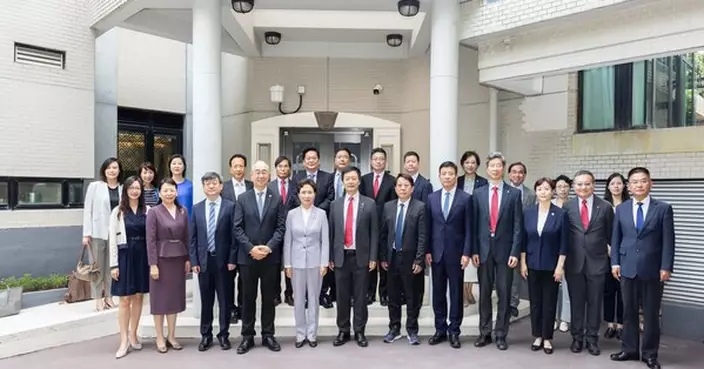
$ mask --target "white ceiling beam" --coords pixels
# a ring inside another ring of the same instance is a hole
[[[425,12],[427,13],[423,13],[423,18],[422,22],[418,27],[413,30],[412,37],[410,41],[410,45],[409,56],[413,57],[425,55],[426,51],[427,51],[430,44],[431,36],[431,18],[430,12]],[[420,12],[416,17],[422,16]]]
[[[302,10],[256,9],[252,13],[254,17],[254,27],[267,29],[286,28],[331,29],[368,30],[410,30],[419,29],[425,17],[419,16],[408,18],[400,16],[398,12],[384,11],[334,11]]]
[[[393,48],[386,45],[386,43],[374,42],[325,42],[303,41],[284,41],[274,46],[266,44],[262,45],[262,57],[324,57],[339,58],[362,59],[404,59],[408,57],[408,47],[404,46]]]
[[[243,56],[256,57],[261,56],[261,48],[254,31],[254,12],[246,14],[240,14],[233,11],[229,0],[223,0],[222,19],[222,26],[237,44],[245,55]]]

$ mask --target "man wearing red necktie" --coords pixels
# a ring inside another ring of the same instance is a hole
[[[348,167],[342,170],[342,178],[346,195],[332,202],[329,217],[330,236],[331,240],[330,269],[334,270],[336,282],[337,322],[339,333],[333,342],[333,346],[341,346],[351,339],[351,328],[354,330],[355,340],[360,347],[365,347],[369,344],[364,333],[368,317],[366,297],[369,276],[370,272],[375,270],[379,252],[378,242],[380,229],[376,207],[374,202],[371,198],[361,195],[359,191],[360,175],[359,169],[355,167]],[[354,297],[354,321],[350,324],[350,299]]]
[[[382,148],[374,148],[371,153],[371,161],[372,172],[368,173],[362,177],[360,188],[361,194],[375,200],[378,219],[382,219],[384,206],[388,202],[397,199],[395,191],[395,177],[386,172],[387,160],[387,152]],[[378,269],[371,272],[367,294],[367,303],[371,304],[376,301],[377,289],[377,280],[378,282],[378,292],[381,306],[387,306],[388,302],[387,283],[387,272],[380,268],[376,268]]]

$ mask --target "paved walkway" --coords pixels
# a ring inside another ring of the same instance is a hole
[[[281,340],[283,348],[280,353],[273,353],[258,345],[247,355],[237,355],[234,350],[223,352],[217,346],[205,353],[198,352],[196,340],[182,340],[185,349],[179,352],[173,351],[163,355],[157,353],[153,342],[146,342],[143,352],[134,352],[120,360],[113,359],[119,338],[114,336],[37,352],[0,361],[0,369],[35,369],[54,368],[58,369],[177,368],[246,368],[289,369],[293,367],[336,369],[389,368],[404,369],[453,368],[476,368],[611,369],[647,368],[640,362],[616,363],[609,360],[608,355],[618,349],[616,341],[602,341],[601,346],[603,353],[598,357],[593,357],[586,353],[575,355],[569,352],[570,338],[558,332],[555,343],[556,351],[552,356],[530,351],[529,322],[525,319],[512,325],[508,351],[500,352],[493,345],[482,349],[472,347],[473,337],[463,337],[463,347],[459,350],[452,349],[446,344],[436,347],[430,347],[425,338],[422,345],[415,347],[408,346],[404,339],[390,345],[382,343],[380,338],[371,338],[369,348],[361,349],[351,342],[340,348],[332,347],[331,338],[323,338],[320,345],[314,349],[307,346],[301,349],[294,349],[292,340]],[[663,367],[675,369],[700,369],[704,367],[704,361],[701,354],[704,349],[704,344],[663,337],[660,354]],[[232,341],[235,346],[240,342],[238,338]]]

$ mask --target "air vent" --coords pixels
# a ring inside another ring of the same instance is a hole
[[[19,43],[15,43],[14,46],[15,50],[14,57],[14,61],[18,63],[34,65],[60,69],[65,69],[65,52]]]

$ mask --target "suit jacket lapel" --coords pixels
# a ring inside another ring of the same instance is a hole
[[[555,223],[555,213],[553,208],[552,206],[554,205],[551,205],[550,209],[549,209],[545,223],[542,231],[541,236],[541,238],[544,233],[552,228]],[[538,205],[535,205],[535,208],[538,209]],[[536,226],[537,224],[537,219],[536,221]]]
[[[500,202],[497,220],[497,224],[501,218],[503,214],[505,209],[505,205],[508,201],[508,197],[509,197],[511,192],[515,190],[516,191],[521,191],[517,189],[512,189],[510,186],[505,183],[504,184],[502,194]]]
[[[589,223],[588,227],[585,231],[585,232],[591,229],[593,224],[597,218],[597,217],[601,211],[603,206],[602,207],[599,201],[598,203],[597,197],[593,195],[592,212]]]
[[[645,229],[646,229],[649,223],[655,215],[655,212],[657,208],[658,204],[656,200],[652,199],[652,196],[651,198],[649,208],[646,215],[645,216],[642,228],[638,231],[639,236]]]
[[[223,202],[221,198],[221,202],[219,212],[217,215],[216,228],[216,234],[223,220],[224,216],[227,212],[225,208],[225,205],[224,200]],[[203,210],[205,209],[200,209]]]
[[[575,198],[566,203],[567,210],[572,223],[577,225],[578,228],[584,232],[586,231],[583,226],[581,219],[580,208],[580,202],[578,197]],[[594,208],[591,212],[594,213]]]

